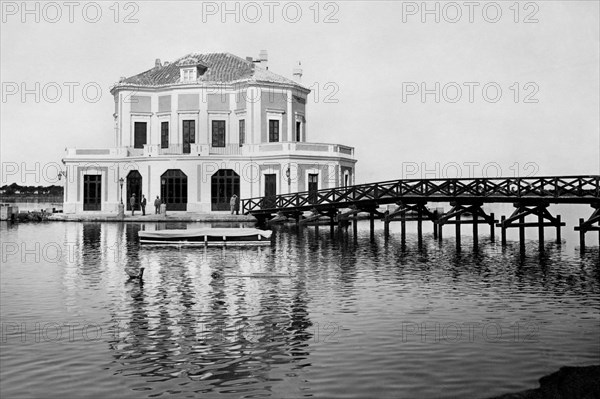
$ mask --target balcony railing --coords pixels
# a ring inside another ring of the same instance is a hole
[[[223,147],[218,147],[210,146],[208,150],[209,154],[212,155],[243,155],[243,147],[238,144],[228,144]]]
[[[144,148],[141,148],[127,147],[127,155],[128,157],[135,156],[143,156],[144,154]]]
[[[337,144],[321,143],[299,142],[277,142],[273,143],[264,143],[244,146],[246,152],[251,153],[263,152],[274,153],[304,153],[308,152],[315,153],[319,153],[319,155],[328,155],[352,158],[354,155],[354,148],[352,147]]]
[[[277,142],[273,143],[245,144],[241,146],[237,144],[228,144],[223,147],[214,147],[209,144],[171,144],[166,148],[162,148],[160,144],[144,145],[144,148],[123,147],[91,149],[67,148],[66,158],[98,158],[153,157],[160,156],[165,157],[183,155],[208,157],[212,156],[249,156],[270,155],[281,155],[286,156],[291,154],[306,155],[330,156],[353,159],[355,148],[338,144],[295,142]]]
[[[158,146],[158,154],[161,155],[171,155],[190,154],[191,152],[191,145],[175,144],[170,144],[167,148],[163,148],[160,146]]]

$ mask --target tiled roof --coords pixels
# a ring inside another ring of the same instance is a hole
[[[294,81],[257,66],[252,62],[229,53],[214,53],[204,54],[192,53],[180,58],[175,61],[161,67],[156,67],[120,81],[116,86],[123,85],[160,86],[180,83],[180,66],[197,65],[206,69],[205,73],[198,77],[197,82],[202,83],[231,83],[247,81],[278,83],[302,86]]]

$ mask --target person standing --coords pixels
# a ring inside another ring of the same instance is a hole
[[[134,212],[136,203],[136,200],[135,193],[131,196],[130,200],[130,204],[132,213],[132,216],[134,216]]]
[[[237,199],[236,193],[235,195],[234,193],[230,200],[230,206],[231,214],[233,215],[235,210]]]
[[[157,196],[154,202],[155,210],[155,214],[160,214],[160,211],[161,201],[158,195]]]
[[[235,197],[236,198],[235,205],[235,209],[236,215],[239,215],[240,203],[240,199],[236,194]]]
[[[145,216],[145,209],[147,202],[145,196],[146,195],[142,195],[141,206],[143,216]]]

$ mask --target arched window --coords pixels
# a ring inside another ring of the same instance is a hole
[[[170,169],[161,175],[161,201],[166,204],[167,210],[178,211],[187,211],[187,177],[180,169]]]
[[[230,169],[221,169],[211,176],[211,209],[214,211],[229,210],[230,206],[229,203],[231,198],[235,193],[239,198],[240,192],[240,177],[236,172]]]
[[[140,210],[140,204],[142,193],[142,176],[137,170],[133,170],[128,173],[127,177],[127,181],[126,198],[123,199],[123,202],[126,203],[126,209],[131,211],[130,199],[134,193],[136,198],[135,210]]]

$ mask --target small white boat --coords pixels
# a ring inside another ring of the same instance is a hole
[[[140,231],[138,234],[140,240],[140,244],[149,245],[203,246],[244,246],[267,245],[271,245],[271,239],[272,231],[249,228],[222,228],[216,229],[208,228],[206,229],[180,229],[149,231]]]

